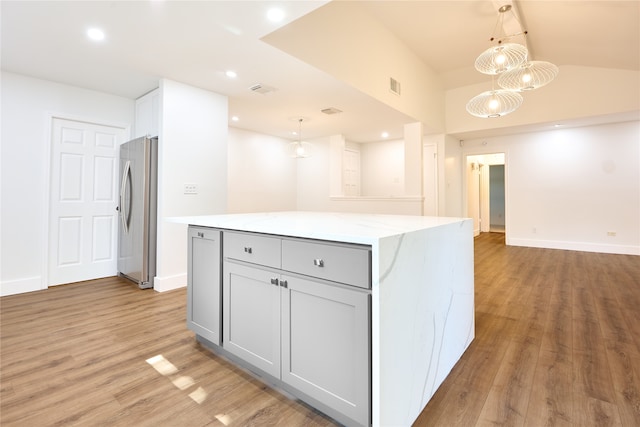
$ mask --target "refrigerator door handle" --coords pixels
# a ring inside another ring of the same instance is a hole
[[[124,233],[128,235],[131,215],[131,201],[132,195],[131,168],[130,161],[127,161],[124,167],[121,187],[120,192],[120,211]],[[129,186],[129,194],[128,207],[125,201],[125,196],[127,188]]]

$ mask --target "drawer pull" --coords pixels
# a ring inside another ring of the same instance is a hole
[[[244,247],[244,252],[250,254],[252,253],[252,248],[250,247]]]
[[[201,238],[204,238],[204,232],[197,232],[197,236]]]
[[[283,288],[288,288],[288,284],[286,280],[280,280],[280,286],[285,287]]]
[[[276,287],[279,283],[278,278],[271,278],[270,280],[271,284],[276,285]]]
[[[314,265],[320,267],[324,267],[324,263],[323,259],[314,259]]]

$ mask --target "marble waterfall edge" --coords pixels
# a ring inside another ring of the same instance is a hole
[[[374,399],[381,400],[372,406],[379,409],[379,425],[411,425],[474,338],[473,248],[471,220],[380,239],[378,263],[378,273],[373,274],[380,279],[373,284],[373,326],[373,369],[378,371],[373,376]]]

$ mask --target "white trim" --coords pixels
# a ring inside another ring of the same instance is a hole
[[[187,276],[186,272],[181,274],[164,277],[160,277],[156,276],[154,279],[154,290],[158,292],[164,292],[180,288],[187,287]]]
[[[0,282],[0,297],[17,294],[36,291],[42,290],[41,286],[44,282],[41,276],[33,277],[15,280]]]
[[[45,154],[43,158],[44,182],[42,188],[45,190],[42,195],[43,199],[42,205],[43,209],[42,224],[42,242],[41,267],[42,275],[40,278],[40,289],[47,289],[49,281],[48,279],[49,271],[49,241],[51,192],[51,171],[52,155],[51,151],[54,117],[58,116],[48,112],[45,115],[46,124],[44,130],[45,134],[43,140],[45,145],[42,150]]]
[[[329,199],[333,201],[387,201],[410,202],[422,202],[425,198],[421,196],[410,196],[388,197],[377,197],[359,196],[355,197],[343,196],[330,196]]]
[[[540,248],[578,251],[630,255],[640,255],[640,246],[603,244],[584,242],[563,241],[532,239],[511,238],[507,240],[507,245]]]

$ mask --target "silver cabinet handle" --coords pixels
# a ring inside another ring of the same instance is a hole
[[[286,280],[281,280],[280,282],[280,286],[285,287],[283,288],[288,288],[288,284]]]
[[[279,282],[278,278],[272,278],[270,279],[271,283],[272,284],[277,286],[279,283]]]
[[[324,263],[323,259],[314,259],[314,265],[320,267],[324,267]]]
[[[204,238],[204,233],[202,232],[197,232],[197,236],[201,238]]]
[[[250,254],[252,253],[252,248],[250,247],[244,247],[244,252]]]

